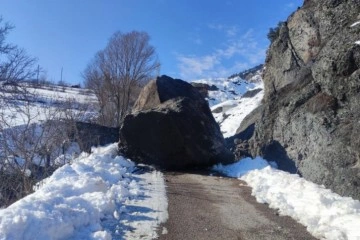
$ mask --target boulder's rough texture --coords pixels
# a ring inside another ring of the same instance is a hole
[[[161,168],[170,169],[182,169],[199,166],[208,166],[219,162],[228,163],[233,161],[233,155],[226,149],[224,140],[219,127],[215,121],[205,100],[196,89],[186,82],[165,76],[162,76],[150,82],[141,93],[134,107],[134,111],[125,117],[123,124],[120,130],[120,140],[119,145],[120,151],[137,162],[155,165]]]
[[[239,129],[244,131],[255,124],[255,128],[251,136],[238,133],[245,138],[239,142],[247,141],[248,152],[253,156],[261,155],[270,160],[276,161],[281,169],[299,173],[305,178],[319,184],[323,184],[338,193],[360,199],[360,45],[356,43],[360,38],[360,24],[352,26],[355,22],[360,21],[360,0],[307,0],[302,7],[292,14],[279,30],[279,36],[272,43],[267,53],[266,68],[263,75],[265,87],[264,102],[260,110],[255,111],[242,125]]]

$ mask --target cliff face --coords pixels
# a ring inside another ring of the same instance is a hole
[[[303,177],[316,183],[323,184],[338,193],[360,199],[360,45],[356,43],[360,38],[360,24],[353,24],[360,21],[360,0],[306,0],[304,5],[289,17],[287,21],[280,27],[278,36],[271,45],[267,53],[266,68],[263,75],[265,88],[264,104],[249,118],[255,118],[255,130],[249,142],[251,155],[261,155],[270,160],[276,161],[281,169],[300,173]],[[247,125],[240,128],[245,130]]]

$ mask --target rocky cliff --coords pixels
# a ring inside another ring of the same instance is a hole
[[[266,66],[263,76],[265,87],[263,105],[245,120],[240,128],[246,131],[255,124],[255,128],[251,137],[248,142],[250,155],[261,155],[270,160],[277,161],[279,168],[292,172],[297,172],[307,179],[319,184],[323,184],[338,193],[360,199],[360,42],[360,0],[305,0],[303,6],[290,16],[281,26],[267,53]]]

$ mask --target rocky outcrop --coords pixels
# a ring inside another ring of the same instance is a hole
[[[226,149],[224,140],[219,127],[215,121],[210,111],[208,104],[198,91],[188,83],[181,80],[173,79],[166,76],[162,76],[150,82],[141,93],[134,107],[134,111],[130,114],[126,116],[120,130],[120,138],[119,147],[121,152],[135,161],[139,163],[151,164],[166,169],[171,169],[175,170],[199,166],[209,166],[213,164],[221,162],[226,163],[232,162],[233,158],[232,154]]]
[[[264,102],[260,110],[256,110],[241,126],[240,130],[247,130],[254,123],[255,127],[252,136],[247,135],[241,142],[248,140],[248,153],[254,156],[261,155],[269,160],[276,161],[280,168],[292,172],[297,172],[307,179],[319,184],[323,184],[338,193],[360,199],[360,58],[360,45],[355,43],[360,40],[360,24],[352,26],[354,22],[360,21],[360,0],[307,0],[302,7],[292,14],[284,24],[280,27],[277,39],[273,41],[267,53],[266,66],[263,77],[265,86]]]

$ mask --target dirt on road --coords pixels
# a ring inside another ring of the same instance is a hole
[[[257,203],[255,198],[251,194],[251,188],[247,186],[245,182],[235,179],[218,176],[210,176],[205,173],[165,173],[167,188],[167,195],[169,203],[168,211],[169,217],[168,221],[159,228],[158,236],[160,240],[174,240],[178,239],[187,240],[209,240],[224,239],[265,240],[316,239],[307,232],[306,228],[289,217],[279,216],[275,210],[271,209],[265,204]]]

